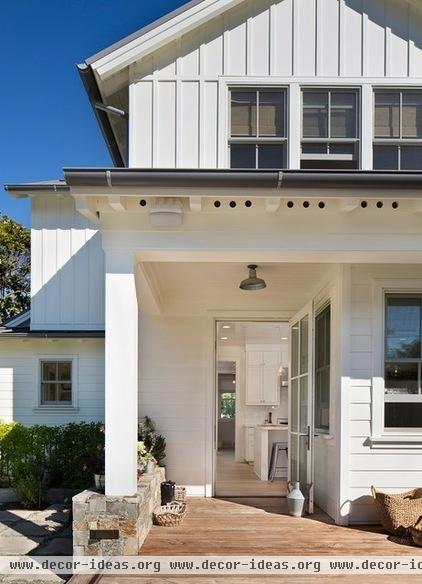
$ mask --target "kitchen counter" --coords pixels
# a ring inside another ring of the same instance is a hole
[[[255,429],[254,452],[254,472],[261,480],[268,481],[269,464],[272,444],[269,439],[269,432],[273,433],[278,431],[279,435],[273,436],[272,435],[273,441],[288,442],[288,424],[264,424],[260,425],[257,425]]]

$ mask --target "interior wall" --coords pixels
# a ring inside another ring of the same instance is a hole
[[[235,459],[238,461],[244,461],[245,451],[245,426],[255,426],[264,423],[269,411],[272,411],[272,417],[274,424],[278,417],[288,418],[288,391],[282,389],[280,395],[280,405],[276,407],[266,406],[254,406],[246,405],[246,344],[226,346],[221,341],[218,345],[218,360],[222,361],[236,359],[238,364],[238,378],[236,398],[236,428]],[[280,349],[282,353],[282,366],[288,366],[288,348],[287,343],[283,343],[284,347],[280,343]],[[273,344],[270,344],[271,348],[275,348]]]

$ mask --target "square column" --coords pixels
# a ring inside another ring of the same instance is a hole
[[[137,435],[138,413],[138,307],[135,284],[134,257],[132,253],[112,250],[105,252],[105,288],[106,292],[105,303],[105,487],[107,496],[133,496],[137,491]]]

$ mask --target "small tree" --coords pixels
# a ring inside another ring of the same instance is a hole
[[[29,308],[30,298],[30,234],[29,229],[12,220],[4,215],[0,215],[0,324],[12,317]]]

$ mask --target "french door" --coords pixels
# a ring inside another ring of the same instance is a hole
[[[313,428],[314,424],[313,415],[313,319],[312,302],[290,321],[290,372],[289,395],[289,482],[300,482],[300,488],[306,499],[305,510],[309,513],[313,513]]]

